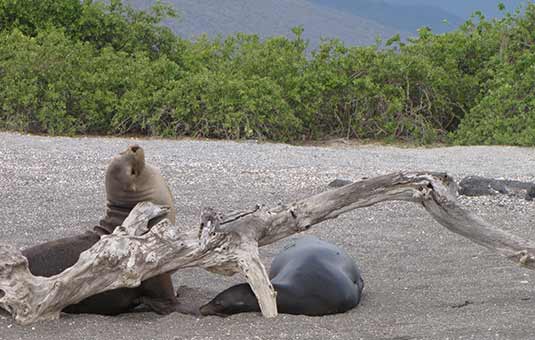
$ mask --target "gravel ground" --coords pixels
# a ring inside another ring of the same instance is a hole
[[[535,298],[532,286],[535,275],[444,229],[414,203],[390,202],[355,211],[313,228],[310,233],[341,246],[360,264],[366,285],[362,303],[350,312],[334,316],[312,317],[282,315],[269,321],[258,314],[242,314],[227,318],[211,317],[199,318],[175,314],[163,317],[150,313],[137,313],[114,317],[65,315],[57,321],[39,323],[29,327],[20,327],[6,314],[0,314],[0,339],[242,339],[535,339]],[[148,161],[160,167],[175,196],[179,224],[195,226],[202,206],[211,206],[226,210],[249,207],[257,203],[271,205],[296,199],[327,189],[327,184],[335,178],[356,179],[363,176],[374,176],[404,169],[447,171],[459,179],[466,174],[535,181],[535,149],[499,147],[400,148],[384,146],[335,144],[320,147],[210,141],[143,140],[111,138],[56,138],[0,133],[0,218],[5,221],[1,241],[24,247],[57,238],[76,234],[93,226],[104,211],[104,172],[109,158],[135,141],[145,148]],[[486,219],[521,236],[532,237],[535,217],[535,203],[501,196],[477,198],[460,198],[463,204]],[[225,278],[197,269],[179,271],[174,277],[184,303],[200,305],[228,286],[241,281],[240,277]],[[285,245],[285,240],[261,249],[266,264]]]

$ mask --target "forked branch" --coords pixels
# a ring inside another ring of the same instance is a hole
[[[409,201],[420,204],[444,227],[500,254],[530,269],[535,269],[535,243],[515,236],[492,225],[458,205],[456,198],[456,184],[447,174],[430,172],[408,173],[401,172],[363,180],[286,205],[269,208],[256,207],[252,210],[234,213],[224,216],[211,209],[203,211],[200,230],[195,227],[183,229],[164,220],[142,235],[150,218],[161,213],[161,209],[149,203],[142,203],[137,206],[123,225],[111,235],[103,236],[99,242],[82,254],[75,265],[52,278],[33,277],[28,270],[27,262],[20,252],[9,246],[0,246],[0,306],[10,312],[18,323],[27,324],[40,320],[57,318],[63,308],[100,292],[120,287],[130,287],[138,285],[141,281],[165,272],[191,267],[200,267],[225,275],[243,273],[257,296],[263,314],[267,317],[277,316],[274,290],[258,255],[258,246],[263,246],[308,229],[319,222],[335,218],[344,213],[357,208],[367,207],[380,202],[396,200]]]

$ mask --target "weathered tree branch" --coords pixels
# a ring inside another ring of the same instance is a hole
[[[0,306],[10,312],[18,323],[25,324],[37,321],[57,318],[64,307],[106,290],[139,285],[141,281],[162,273],[184,268],[198,266],[217,273],[228,275],[240,272],[244,274],[256,295],[264,315],[268,317],[276,316],[275,293],[258,255],[258,246],[262,246],[303,231],[320,222],[335,218],[348,211],[385,201],[400,200],[420,203],[442,226],[531,269],[535,269],[535,243],[520,238],[493,226],[459,206],[456,200],[455,182],[444,173],[396,173],[363,180],[286,205],[269,209],[257,207],[249,211],[233,213],[224,217],[210,209],[203,211],[200,230],[170,225],[165,219],[146,233],[140,236],[146,229],[146,223],[151,217],[161,214],[162,210],[149,203],[139,204],[122,226],[111,235],[103,236],[99,242],[82,254],[78,262],[72,267],[51,278],[33,277],[28,270],[27,262],[20,252],[9,246],[0,246]]]

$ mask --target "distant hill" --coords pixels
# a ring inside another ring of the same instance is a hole
[[[385,0],[389,3],[397,5],[418,5],[425,4],[425,5],[438,7],[454,14],[466,20],[475,11],[480,10],[488,17],[495,17],[500,15],[500,11],[498,9],[498,5],[501,1],[505,5],[507,11],[512,12],[521,4],[526,2],[526,0]]]
[[[361,16],[387,26],[393,27],[401,31],[416,32],[418,28],[425,26],[430,27],[435,33],[441,33],[452,30],[464,22],[464,19],[438,6],[431,5],[432,1],[427,1],[420,3],[415,3],[416,0],[393,0],[389,1],[377,0],[309,0],[313,3]],[[450,8],[448,4],[445,8]],[[450,0],[444,2],[449,3]]]
[[[377,37],[388,38],[399,32],[404,37],[416,34],[418,28],[428,26],[436,33],[443,33],[454,29],[464,22],[474,10],[482,10],[487,16],[492,17],[500,14],[497,8],[499,0],[319,0],[163,0],[173,5],[182,14],[180,19],[166,22],[176,33],[186,38],[192,38],[206,32],[211,37],[219,35],[224,36],[238,32],[254,33],[264,37],[278,35],[290,36],[291,28],[300,25],[304,27],[304,37],[310,40],[313,47],[317,46],[322,38],[338,38],[350,45],[366,45],[373,44]],[[129,0],[136,8],[146,8],[156,0]],[[511,12],[521,3],[526,2],[521,0],[501,0]]]
[[[347,12],[373,20],[381,24],[405,31],[414,32],[422,26],[427,26],[437,33],[447,32],[457,27],[468,19],[472,13],[479,10],[487,17],[497,17],[502,15],[498,8],[500,2],[504,4],[507,11],[512,12],[521,4],[528,0],[409,0],[309,0],[314,3]]]
[[[323,6],[304,0],[167,0],[166,2],[174,5],[181,15],[181,19],[165,23],[177,33],[188,38],[190,38],[206,32],[209,36],[226,35],[238,32],[255,33],[263,37],[278,35],[290,36],[292,27],[303,25],[304,29],[304,37],[311,41],[312,46],[316,46],[319,42],[321,37],[330,38],[338,38],[351,45],[366,45],[373,44],[378,36],[387,39],[401,30],[345,11]],[[145,8],[155,1],[152,0],[129,0],[136,8]],[[406,36],[408,32],[402,31],[402,35]]]

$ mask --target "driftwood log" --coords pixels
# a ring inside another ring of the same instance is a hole
[[[535,183],[515,180],[499,179],[488,178],[477,176],[467,176],[460,181],[458,185],[458,194],[466,196],[491,196],[500,194],[515,197],[522,198],[531,201],[535,199]],[[337,178],[329,183],[328,186],[332,188],[336,188],[351,184],[354,182],[350,180]]]
[[[189,267],[201,267],[213,272],[228,275],[243,273],[256,295],[264,316],[273,317],[277,315],[274,291],[258,253],[258,248],[307,229],[316,224],[357,208],[366,207],[385,201],[398,200],[414,202],[421,205],[444,227],[498,253],[530,269],[535,269],[535,243],[515,236],[492,225],[459,206],[456,200],[456,184],[447,174],[426,172],[410,173],[402,172],[361,180],[340,188],[327,191],[290,204],[271,208],[256,207],[248,211],[232,213],[225,216],[211,209],[204,210],[201,217],[201,227],[183,228],[164,220],[145,233],[148,219],[163,213],[163,209],[150,203],[140,203],[132,212],[127,220],[113,234],[105,236],[91,248],[83,253],[76,265],[51,278],[35,277],[30,274],[26,260],[19,251],[10,246],[0,245],[0,307],[8,311],[19,324],[27,324],[41,320],[57,319],[65,306],[76,303],[87,297],[106,290],[139,285],[141,281],[162,273]]]

